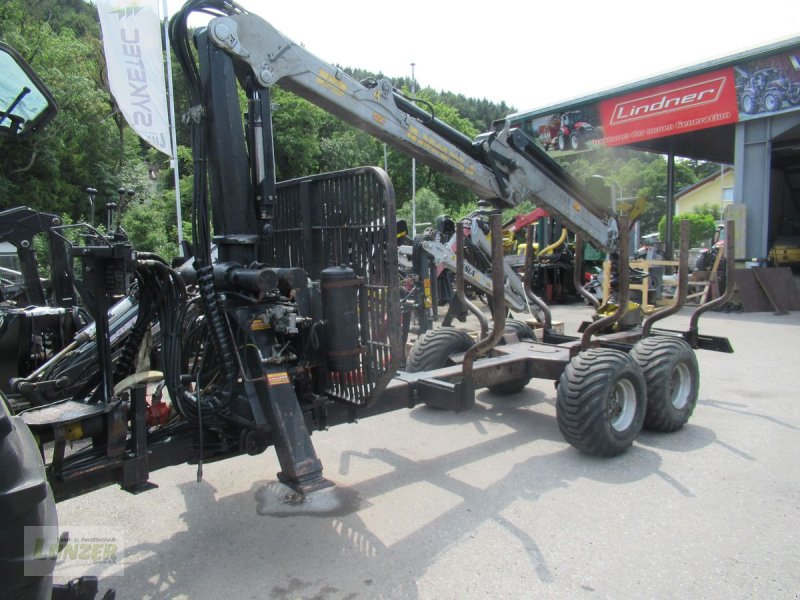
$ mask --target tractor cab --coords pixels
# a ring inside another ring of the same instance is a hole
[[[4,75],[0,82],[0,134],[17,139],[22,139],[41,128],[55,116],[57,108],[54,98],[44,84],[19,54],[12,48],[0,41],[0,70]]]

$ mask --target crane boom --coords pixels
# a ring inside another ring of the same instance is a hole
[[[391,82],[384,78],[366,85],[355,80],[341,69],[325,62],[288,38],[259,16],[245,13],[213,18],[208,25],[208,36],[214,44],[233,57],[237,64],[244,64],[259,84],[268,89],[277,83],[327,111],[461,183],[477,195],[501,208],[512,207],[528,199],[559,217],[569,229],[582,232],[586,238],[600,248],[610,249],[616,246],[617,232],[612,212],[544,153],[519,128],[512,128],[508,119],[497,122],[493,131],[479,135],[473,141],[425,112],[395,90]]]

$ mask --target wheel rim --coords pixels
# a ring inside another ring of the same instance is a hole
[[[636,391],[631,381],[627,379],[623,379],[616,382],[608,400],[608,411],[607,411],[609,422],[614,430],[621,432],[629,428],[633,422],[635,417],[637,400],[636,395]]]
[[[771,94],[766,97],[764,101],[766,110],[769,112],[772,112],[778,110],[779,104],[777,97]]]
[[[687,406],[690,400],[692,388],[691,383],[691,377],[689,369],[686,364],[681,363],[677,365],[672,374],[672,393],[671,402],[673,407],[677,409],[682,409]]]

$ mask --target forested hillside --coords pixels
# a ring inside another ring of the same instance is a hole
[[[134,200],[127,210],[123,223],[136,247],[169,255],[175,250],[177,235],[173,177],[168,158],[143,143],[124,121],[108,89],[96,7],[82,0],[4,0],[0,7],[0,39],[18,50],[40,75],[58,101],[59,115],[42,133],[21,144],[0,140],[0,210],[22,205],[65,215],[71,221],[86,219],[90,208],[85,191],[90,186],[99,190],[97,205],[116,199],[118,187],[135,190]],[[407,206],[411,197],[411,160],[313,105],[279,88],[273,92],[277,179],[282,180],[310,174],[362,165],[387,166],[395,188],[398,204]],[[614,174],[628,194],[664,195],[665,161],[657,156],[602,150],[589,159],[577,158],[567,166],[583,181],[595,173]],[[415,95],[425,100],[437,117],[470,137],[488,129],[492,121],[513,112],[515,108],[424,86]],[[416,173],[419,222],[446,210],[456,217],[470,209],[475,199],[469,191],[418,163]],[[173,60],[178,132],[183,219],[188,220],[192,177],[189,133],[179,118],[187,109],[182,76]],[[701,167],[682,162],[677,184],[694,183]],[[409,90],[409,79],[388,75],[399,89]],[[354,68],[347,70],[358,79],[380,76]]]

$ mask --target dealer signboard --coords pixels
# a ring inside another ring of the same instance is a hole
[[[775,114],[800,109],[800,49],[753,60],[592,103],[571,107],[557,113],[534,115],[523,119],[523,126],[549,151],[569,152],[590,149],[597,146],[619,146]]]
[[[604,136],[599,140],[605,145],[618,145],[686,132],[736,121],[738,117],[737,102],[732,70],[727,69],[648,89],[644,91],[599,102],[600,121],[604,124]]]

